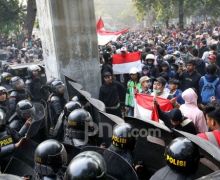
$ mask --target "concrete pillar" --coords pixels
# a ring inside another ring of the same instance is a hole
[[[37,0],[37,8],[43,48],[47,76],[60,78],[64,81],[64,75],[83,85],[84,89],[91,93],[94,98],[98,96],[99,89],[101,82],[97,43],[96,27],[93,0]]]

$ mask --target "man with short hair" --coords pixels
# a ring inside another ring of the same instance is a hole
[[[184,101],[181,96],[182,95],[182,91],[178,88],[179,86],[179,80],[175,79],[170,79],[169,82],[169,94],[168,99],[171,99],[176,98],[178,104],[180,104],[180,105],[184,103]]]
[[[180,84],[180,88],[183,92],[184,91],[189,88],[194,88],[198,93],[199,91],[199,86],[198,88],[199,81],[201,77],[201,76],[196,70],[196,61],[194,60],[189,60],[186,65],[187,70],[185,71],[187,72],[184,72],[180,74],[179,73]]]
[[[168,90],[165,89],[166,81],[163,77],[159,77],[154,81],[153,86],[153,93],[152,91],[151,95],[160,97],[166,99],[167,99],[169,95]]]
[[[116,81],[113,81],[113,77],[111,72],[106,71],[106,72],[103,73],[104,82],[102,86],[100,87],[99,96],[99,100],[100,100],[105,104],[106,108],[106,112],[109,113],[116,115],[120,117],[122,116],[121,111],[121,106],[120,102],[124,102],[125,100],[125,90],[124,86],[120,83]]]

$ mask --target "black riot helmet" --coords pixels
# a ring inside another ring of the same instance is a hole
[[[9,95],[8,94],[8,92],[6,88],[2,86],[0,86],[0,95],[3,94]]]
[[[77,155],[70,163],[65,174],[64,179],[65,180],[104,180],[106,179],[106,175],[107,169],[106,164],[104,159],[99,153],[92,151],[86,151]]]
[[[50,139],[43,142],[38,145],[35,151],[34,159],[35,165],[35,169],[38,174],[44,176],[55,175],[61,168],[67,164],[67,155],[65,147],[61,143],[56,140],[52,139]]]
[[[127,123],[123,123],[123,124],[118,125],[114,127],[112,137],[112,146],[114,146],[116,148],[124,150],[133,150],[135,145],[135,135],[132,134],[132,129],[131,125]]]
[[[199,164],[200,156],[198,146],[197,146],[192,142],[186,138],[182,137],[179,137],[175,139],[166,147],[165,152],[165,159],[170,168],[182,174],[191,174],[195,173],[197,169]]]
[[[6,123],[6,114],[4,110],[0,109],[0,127],[5,125]]]
[[[29,100],[25,99],[26,100],[22,100],[17,103],[16,107],[16,111],[19,117],[24,118],[22,119],[27,119],[31,117],[32,119],[35,115],[35,108],[31,102]]]
[[[10,81],[10,85],[11,84],[13,89],[16,90],[20,90],[24,89],[25,85],[24,81],[22,81],[24,80],[17,76],[13,77],[12,77]]]
[[[80,109],[81,108],[81,104],[79,102],[75,101],[71,101],[67,103],[66,103],[64,107],[64,116],[67,117],[68,117],[71,112],[76,109]]]
[[[32,65],[27,68],[28,74],[30,77],[34,76],[38,76],[40,71],[41,71],[41,68],[37,65]]]
[[[0,77],[0,80],[1,84],[9,84],[12,77],[12,74],[7,72],[3,72]]]
[[[69,114],[67,121],[67,125],[66,134],[70,139],[74,139],[85,140],[85,135],[92,136],[94,136],[94,126],[92,118],[90,114],[90,113],[83,109],[77,109],[73,111]]]
[[[63,95],[65,90],[65,86],[63,82],[59,80],[55,80],[51,82],[51,88],[52,92],[58,95]]]

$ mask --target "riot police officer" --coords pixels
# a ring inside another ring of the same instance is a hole
[[[25,84],[23,80],[23,79],[19,78],[21,77],[16,76],[12,78],[11,79],[10,83],[11,83],[13,89],[11,93],[10,92],[9,101],[10,110],[13,112],[15,112],[16,106],[16,104],[20,101],[24,99],[28,99],[29,97],[28,93],[25,88]]]
[[[65,87],[63,82],[59,80],[55,80],[51,82],[51,89],[52,93],[50,95],[48,99],[48,107],[50,123],[50,128],[53,129],[55,129],[54,128],[61,113],[63,109],[65,104],[66,104],[66,101],[64,97]]]
[[[65,147],[62,144],[55,140],[51,139],[50,139],[43,142],[38,145],[35,151],[34,159],[35,165],[35,169],[36,175],[35,179],[44,180],[58,180],[63,179],[63,175],[65,171],[65,167],[67,163],[67,155]]]
[[[15,131],[6,125],[6,114],[3,109],[0,109],[0,172],[1,170],[3,171],[9,160],[9,155],[17,148],[21,145],[24,140],[25,139],[21,139],[20,135]]]
[[[151,178],[151,180],[169,180],[175,177],[178,179],[186,180],[195,179],[195,177],[194,176],[198,168],[200,157],[198,146],[197,146],[192,142],[186,138],[182,137],[181,137],[174,139],[166,148],[164,156],[167,164],[168,165],[164,167],[156,172]]]
[[[104,159],[99,153],[92,151],[86,151],[77,155],[70,163],[65,174],[64,179],[67,180],[99,180],[105,180],[107,176],[107,169],[106,164]]]
[[[1,85],[2,86],[6,88],[8,90],[6,91],[11,91],[12,89],[12,85],[11,87],[10,81],[12,77],[12,74],[7,72],[3,72],[0,77]]]
[[[65,104],[64,108],[63,113],[61,113],[59,117],[55,127],[52,132],[52,133],[50,132],[52,137],[55,139],[60,140],[62,139],[64,135],[63,135],[65,128],[66,130],[67,119],[69,115],[72,111],[76,109],[80,109],[81,108],[81,104],[79,102],[73,101],[69,101],[69,102]]]
[[[109,150],[111,150],[115,152],[121,156],[129,163],[132,165],[133,165],[133,161],[132,152],[134,149],[135,144],[136,142],[135,137],[132,133],[132,129],[131,125],[127,123],[122,123],[124,124],[117,125],[113,130],[112,140],[111,144],[109,148]]]
[[[8,93],[6,88],[2,86],[0,86],[0,108],[3,109],[6,114],[6,121],[8,120],[11,114],[10,108],[9,108]]]
[[[90,143],[89,140],[90,140],[89,137],[91,136],[95,136],[96,134],[94,127],[93,121],[91,116],[90,113],[83,109],[76,109],[70,113],[67,120],[65,127],[64,138],[64,144],[68,144],[80,148]]]
[[[15,130],[23,137],[27,132],[29,128],[31,123],[34,119],[35,115],[35,109],[33,105],[29,100],[25,99],[18,102],[16,108],[16,113],[17,115],[13,117],[9,120],[9,124],[10,128],[14,129]]]
[[[26,81],[25,83],[27,88],[27,90],[29,93],[31,97],[32,102],[33,101],[37,101],[39,102],[43,97],[42,98],[41,88],[43,85],[43,84],[40,74],[41,68],[37,65],[32,65],[30,66],[29,66],[27,70],[28,72],[29,77]]]

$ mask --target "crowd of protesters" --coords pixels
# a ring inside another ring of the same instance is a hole
[[[182,31],[173,26],[168,29],[162,30],[158,28],[129,32],[119,37],[117,41],[111,42],[104,46],[99,46],[100,58],[102,65],[102,80],[103,84],[100,89],[100,95],[99,99],[105,103],[106,107],[106,111],[121,116],[134,116],[134,109],[135,93],[142,93],[164,98],[170,100],[175,108],[165,116],[161,111],[159,116],[167,126],[178,127],[183,130],[196,134],[201,133],[200,136],[211,141],[215,141],[209,137],[213,134],[218,145],[220,146],[220,133],[219,129],[220,121],[220,105],[219,107],[220,95],[220,28],[211,26],[207,23],[203,23],[199,25],[193,24]],[[142,71],[133,66],[128,74],[115,75],[112,66],[112,58],[113,54],[131,53],[135,52],[141,52]],[[155,99],[155,105],[160,106]],[[210,136],[207,130],[212,131]],[[190,124],[189,128],[185,127]]]
[[[2,54],[5,54],[4,59],[0,59],[2,60],[6,60],[9,64],[22,63],[27,63],[36,61],[43,60],[43,54],[41,40],[33,35],[31,38],[25,38],[24,41],[21,42],[15,38],[5,38],[1,37],[0,40],[0,49]]]

